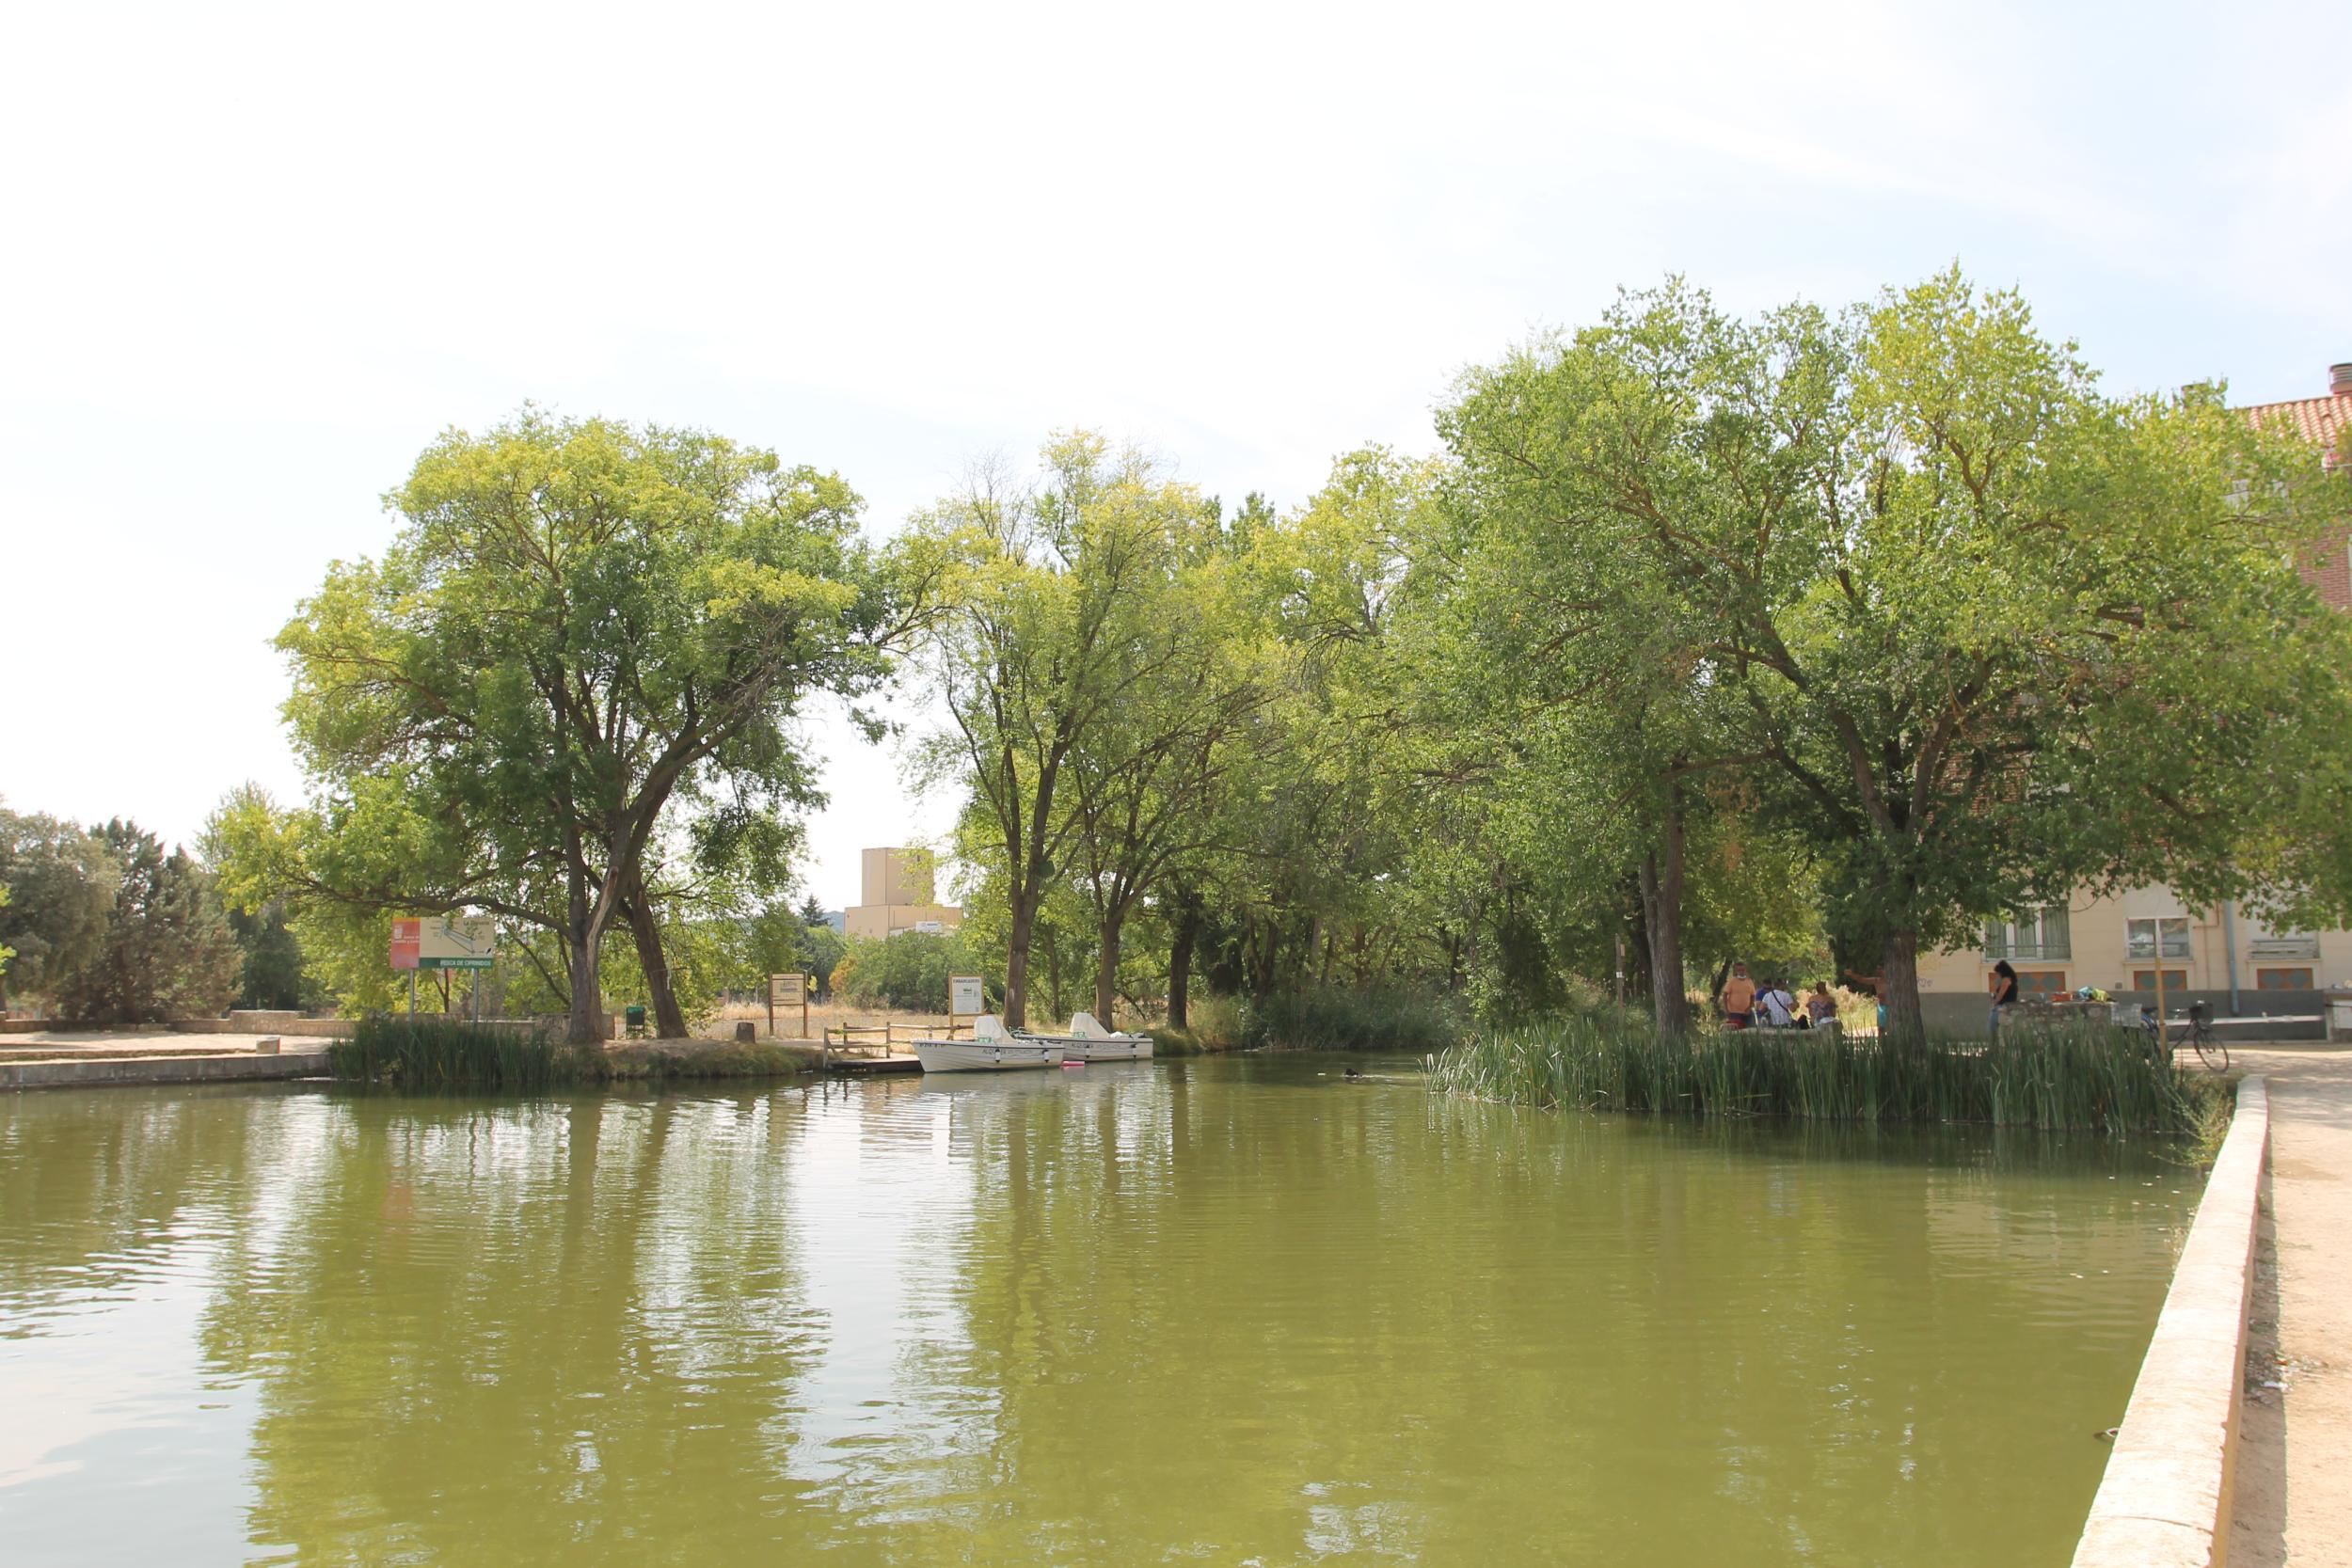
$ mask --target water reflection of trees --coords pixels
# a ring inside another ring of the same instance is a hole
[[[992,1415],[938,1496],[981,1543],[977,1557],[1115,1561],[1161,1551],[1224,1560],[1500,1553],[1600,1559],[1637,1538],[1654,1560],[1787,1560],[1832,1547],[1862,1560],[1955,1561],[2002,1543],[2064,1540],[2095,1482],[2101,1452],[2062,1412],[2120,1409],[2161,1280],[2160,1244],[2115,1173],[2148,1171],[2137,1155],[2077,1164],[2042,1150],[1752,1132],[1694,1138],[1635,1124],[1534,1117],[1298,1076],[1239,1091],[1225,1073],[1094,1074],[1076,1094],[970,1098],[956,1148],[975,1166],[975,1225],[961,1270],[964,1338],[926,1347],[924,1376],[993,1391]],[[2096,1284],[2054,1291],[2053,1276],[2105,1269],[2131,1279],[2123,1308]]]
[[[163,1092],[126,1089],[94,1093],[35,1093],[0,1099],[0,1302],[23,1311],[60,1290],[102,1296],[134,1279],[195,1231],[230,1240],[234,1217],[267,1213],[270,1184],[299,1165],[316,1104],[310,1095],[205,1089]]]
[[[2161,1281],[2172,1173],[2135,1153],[1517,1114],[1285,1068],[1223,1063],[722,1097],[484,1103],[294,1095],[27,1098],[0,1111],[0,1293],[21,1308],[200,1236],[213,1280],[200,1331],[209,1371],[254,1386],[251,1538],[322,1561],[734,1561],[815,1551],[837,1562],[1610,1559],[1637,1539],[1651,1560],[1977,1560],[2027,1554],[2074,1528],[2103,1453],[2086,1435],[2120,1409]]]
[[[227,1368],[259,1380],[262,1406],[253,1435],[254,1540],[293,1544],[306,1560],[680,1561],[771,1546],[788,1503],[794,1380],[823,1331],[804,1315],[791,1254],[792,1212],[776,1146],[791,1137],[791,1108],[751,1096],[729,1100],[605,1100],[497,1107],[367,1099],[344,1101],[318,1180],[272,1255],[227,1275],[205,1323],[205,1346]]]

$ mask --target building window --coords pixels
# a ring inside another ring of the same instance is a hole
[[[2153,970],[2135,970],[2133,976],[2133,990],[2152,992],[2156,990],[2156,976]],[[2187,986],[2186,971],[2167,969],[2164,973],[2164,987],[2168,991],[2185,990]]]
[[[2249,943],[2249,955],[2255,959],[2285,959],[2316,958],[2320,956],[2319,940],[2316,933],[2275,933],[2251,937]]]
[[[2256,989],[2260,990],[2309,990],[2313,989],[2313,971],[2309,968],[2258,968],[2256,972]]]
[[[2191,956],[2187,920],[2185,916],[2127,920],[2127,959],[2185,958]],[[2156,951],[2160,935],[2162,953]]]
[[[2017,981],[2021,999],[2049,1000],[2066,995],[2069,989],[2065,973],[2061,971],[2017,971]]]
[[[2011,921],[1987,923],[1985,941],[1986,959],[2071,960],[2071,933],[2068,910],[2062,905],[2020,913]]]

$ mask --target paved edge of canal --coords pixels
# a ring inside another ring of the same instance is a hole
[[[2239,1085],[2235,1116],[2202,1195],[2075,1554],[2073,1568],[2203,1568],[2221,1561],[2230,1529],[2260,1196],[2270,1147],[2269,1101],[2265,1078],[2251,1075]]]

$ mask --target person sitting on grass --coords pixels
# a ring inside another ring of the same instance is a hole
[[[1836,1022],[1838,1014],[1838,1006],[1826,980],[1819,980],[1804,1003],[1805,1021],[1811,1027],[1820,1027]]]
[[[1727,1027],[1733,1029],[1745,1029],[1752,1026],[1756,990],[1744,963],[1734,963],[1731,976],[1724,985],[1719,998]]]

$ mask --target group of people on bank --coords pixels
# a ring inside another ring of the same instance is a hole
[[[1815,1028],[1836,1022],[1838,1008],[1827,981],[1820,981],[1801,1002],[1775,977],[1758,987],[1744,963],[1735,963],[1717,999],[1727,1028]],[[1991,1034],[1997,1035],[2005,1010],[2020,1002],[2019,975],[2006,958],[1995,963],[1988,978]],[[1855,974],[1851,977],[1871,990],[1879,997],[1879,1025],[1885,1027],[1885,1003],[1882,982],[1877,977]],[[2087,987],[2083,994],[2087,999],[2092,994]]]
[[[1814,990],[1800,1001],[1779,978],[1769,979],[1759,988],[1744,963],[1736,963],[1718,998],[1727,1027],[1734,1029],[1761,1028],[1815,1028],[1836,1022],[1838,1007],[1826,980],[1817,982]]]

